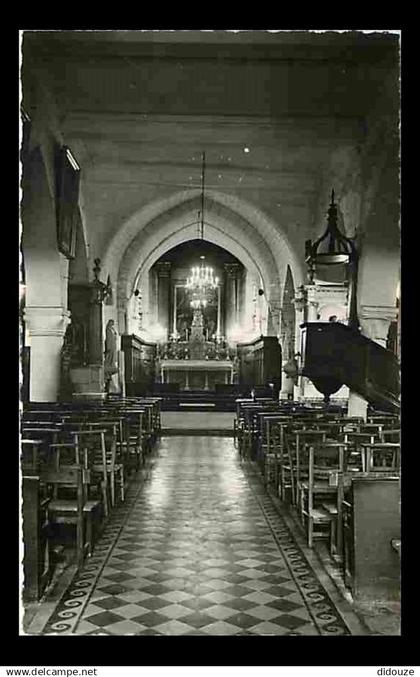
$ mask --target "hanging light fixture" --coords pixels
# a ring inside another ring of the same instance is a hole
[[[340,266],[343,271],[343,280],[348,286],[349,325],[358,327],[356,296],[358,253],[353,240],[340,231],[338,224],[338,216],[334,190],[332,190],[330,203],[328,211],[327,227],[323,235],[314,242],[308,239],[305,243],[305,258],[308,269],[308,284],[315,285],[315,277],[319,271],[330,269]]]
[[[218,287],[219,279],[214,273],[213,268],[205,265],[204,261],[199,265],[192,267],[190,275],[187,279],[185,288],[191,292],[193,297],[190,303],[191,307],[197,309],[206,307],[207,303],[207,294]],[[202,152],[202,159],[201,188],[201,210],[199,213],[199,239],[204,240],[204,200],[205,178],[205,152]]]
[[[327,265],[348,264],[352,262],[356,259],[356,250],[354,244],[351,239],[347,237],[339,230],[337,222],[337,207],[334,198],[334,190],[332,190],[331,197],[331,202],[328,211],[327,227],[323,235],[313,243],[308,239],[305,244],[306,250],[306,261],[310,269],[314,269],[318,265]]]
[[[187,280],[185,287],[192,291],[203,291],[217,288],[220,279],[214,275],[213,268],[202,264],[199,266],[195,266],[191,268],[191,273]]]

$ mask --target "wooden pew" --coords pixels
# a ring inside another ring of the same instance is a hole
[[[394,473],[374,473],[370,472],[353,476],[343,502],[344,518],[343,522],[344,532],[344,576],[346,585],[352,590],[353,597],[357,600],[371,600],[377,602],[399,599],[400,582],[400,563],[393,550],[391,542],[394,539],[400,540],[400,477]]]
[[[24,579],[22,596],[24,601],[39,601],[46,588],[51,580],[53,571],[49,533],[48,506],[49,500],[42,489],[39,475],[40,461],[40,456],[43,444],[42,440],[22,439],[21,444],[22,453],[21,458],[22,479],[21,484],[23,541],[24,545],[23,564]]]

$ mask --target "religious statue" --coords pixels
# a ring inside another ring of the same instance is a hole
[[[117,340],[118,335],[114,326],[114,320],[110,319],[106,326],[105,346],[104,363],[104,370],[106,389],[108,392],[112,377],[112,376],[118,372],[118,363]]]
[[[301,356],[298,353],[290,358],[288,362],[283,366],[283,371],[286,375],[286,378],[291,379],[294,384],[296,384],[298,379],[299,371],[299,366],[298,362],[296,358]]]
[[[72,352],[72,348],[73,330],[70,324],[67,327],[64,337],[63,344],[61,351],[61,366],[60,389],[60,400],[64,400],[71,399],[72,391],[72,385],[70,377],[70,371]]]
[[[85,334],[85,326],[74,317],[73,316],[66,329],[65,335],[63,341],[62,352],[68,356],[70,367],[80,366],[84,364],[86,359]]]
[[[214,320],[210,318],[207,322],[207,340],[212,340],[215,335],[216,331],[216,324]]]
[[[60,389],[60,399],[65,400],[70,399],[73,391],[73,385],[70,376],[70,370],[73,368],[83,366],[86,360],[85,329],[84,325],[78,321],[74,316],[67,326],[63,341],[61,352],[61,366]]]

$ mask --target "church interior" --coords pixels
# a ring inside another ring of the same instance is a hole
[[[21,633],[29,635],[279,636],[396,635],[400,633],[400,357],[399,36],[397,32],[225,31],[46,31],[21,32],[20,445],[21,513]]]

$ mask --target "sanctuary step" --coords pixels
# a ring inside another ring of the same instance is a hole
[[[161,397],[161,411],[199,411],[235,412],[235,400],[243,394],[239,392],[237,387],[227,388],[223,391],[212,391],[196,390],[192,391],[166,390],[159,385],[160,387],[153,391],[153,395]]]

